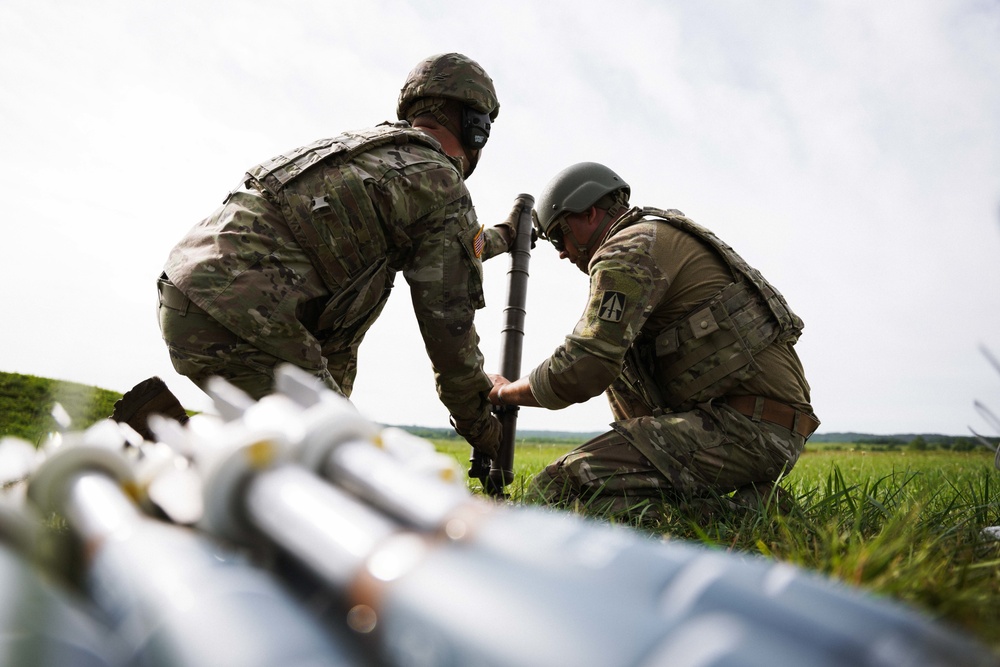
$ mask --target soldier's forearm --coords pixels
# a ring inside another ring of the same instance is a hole
[[[530,407],[541,407],[532,392],[529,379],[525,377],[513,382],[507,383],[498,383],[491,392],[490,397],[490,401],[496,405],[514,405]]]

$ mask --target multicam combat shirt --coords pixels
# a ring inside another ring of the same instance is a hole
[[[170,254],[164,270],[173,283],[196,304],[231,331],[269,354],[314,372],[329,368],[344,395],[351,395],[359,343],[381,311],[398,271],[404,275],[442,401],[459,424],[482,420],[490,411],[485,396],[490,387],[473,322],[474,311],[484,306],[481,260],[507,250],[502,235],[479,224],[457,160],[448,157],[432,137],[398,122],[315,142],[253,168],[217,211],[194,227]]]
[[[651,414],[648,402],[628,390],[629,383],[623,381],[622,372],[626,356],[638,340],[653,341],[718,295],[734,282],[734,273],[722,254],[694,232],[701,229],[676,212],[655,211],[663,216],[643,217],[644,210],[633,209],[637,220],[624,226],[619,224],[597,250],[589,263],[590,289],[588,305],[573,331],[551,357],[531,371],[529,378],[533,393],[542,406],[556,410],[574,403],[583,402],[607,390],[615,418],[620,420]],[[758,372],[733,389],[731,393],[767,396],[810,413],[809,390],[800,361],[793,347],[797,334],[777,340],[753,356]],[[657,375],[661,369],[650,368],[650,375]]]

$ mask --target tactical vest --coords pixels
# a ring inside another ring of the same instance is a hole
[[[792,312],[783,296],[755,269],[713,233],[677,212],[650,208],[633,208],[609,231],[609,236],[640,221],[649,220],[667,224],[691,234],[714,249],[734,275],[735,281],[669,325],[654,338],[636,339],[626,360],[625,376],[655,412],[687,410],[697,404],[725,395],[728,390],[761,372],[753,357],[773,342],[796,341],[803,330],[803,321]]]
[[[359,154],[377,147],[391,143],[398,145],[416,143],[440,150],[440,144],[423,132],[412,128],[404,121],[393,123],[387,123],[371,129],[344,133],[332,139],[323,139],[297,149],[286,155],[280,155],[257,166],[247,172],[247,177],[260,184],[264,190],[276,195],[291,181],[300,176],[312,167],[336,155],[338,161],[345,162]]]
[[[330,290],[335,293],[365,280],[365,275],[377,271],[385,272],[385,256],[389,242],[365,185],[365,174],[351,164],[352,158],[381,146],[415,144],[441,151],[435,139],[401,121],[365,130],[344,133],[331,139],[323,139],[267,161],[249,170],[240,185],[260,192],[279,207],[295,239],[304,250]],[[299,193],[293,183],[319,165],[327,166],[322,186]]]

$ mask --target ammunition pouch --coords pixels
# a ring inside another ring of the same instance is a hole
[[[757,374],[760,370],[753,357],[785,333],[766,302],[751,284],[740,282],[730,284],[711,299],[691,311],[652,340],[637,340],[629,351],[624,370],[627,381],[644,399],[655,414],[689,409],[695,405],[725,395],[728,391]]]

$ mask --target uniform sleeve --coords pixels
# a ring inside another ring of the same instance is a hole
[[[474,324],[474,312],[485,305],[482,287],[482,255],[485,241],[483,227],[478,222],[466,190],[464,196],[447,204],[424,219],[428,229],[416,246],[409,267],[402,272],[410,288],[413,307],[429,358],[433,366],[439,397],[451,414],[460,430],[468,431],[471,424],[489,417],[490,405],[487,397],[492,385],[483,368],[483,358]]]
[[[503,234],[494,226],[484,229],[484,247],[481,260],[485,261],[508,251],[509,247]]]
[[[581,403],[604,392],[620,374],[625,355],[668,286],[668,281],[657,268],[649,252],[653,232],[639,231],[608,241],[598,252],[590,266],[590,289],[587,306],[574,330],[552,356],[530,372],[529,377],[533,394],[542,406],[551,409],[559,409],[574,403]]]

